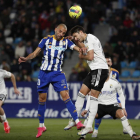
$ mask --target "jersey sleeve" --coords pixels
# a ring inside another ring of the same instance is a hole
[[[3,74],[3,78],[10,78],[11,77],[11,73],[5,70],[2,71]]]
[[[46,39],[43,38],[39,43],[38,47],[41,47],[39,48],[44,49],[45,45]]]
[[[73,42],[68,39],[67,40],[68,45],[67,43],[67,45],[69,49],[73,50],[74,46],[76,46]]]

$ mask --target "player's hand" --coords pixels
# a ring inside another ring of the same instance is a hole
[[[124,115],[127,117],[127,113],[125,109],[123,108]]]
[[[85,47],[84,47],[80,48],[80,49],[83,55],[87,55],[87,48]]]
[[[28,60],[24,57],[20,57],[18,60],[19,64],[23,62],[26,62]]]
[[[82,52],[79,51],[79,58],[82,58]]]
[[[75,38],[72,36],[69,36],[65,37],[66,39],[73,40]]]
[[[88,111],[86,110],[84,110],[81,114],[81,115],[83,118],[85,114],[86,115]]]
[[[17,89],[14,89],[15,94],[20,95],[20,91],[16,88]]]

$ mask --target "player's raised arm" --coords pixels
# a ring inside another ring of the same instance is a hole
[[[37,47],[35,51],[27,56],[28,57],[20,57],[18,60],[19,64],[23,62],[25,62],[29,60],[34,58],[40,53],[41,49],[40,47]]]

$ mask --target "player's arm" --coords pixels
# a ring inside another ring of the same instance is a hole
[[[37,47],[35,51],[27,56],[28,57],[20,57],[18,61],[19,61],[19,64],[23,62],[25,62],[36,57],[41,51],[41,48],[39,47]]]
[[[125,99],[124,94],[122,90],[122,88],[120,84],[121,83],[118,83],[117,92],[119,96],[120,102],[122,103],[120,103],[125,115],[126,117],[127,115],[127,113],[125,107]]]
[[[14,91],[16,94],[20,94],[20,92],[17,88],[16,84],[16,80],[14,74],[11,73],[11,81],[13,85],[14,89]]]
[[[90,105],[90,95],[88,95],[88,97],[85,110],[83,112],[82,110],[81,116],[83,116],[83,118],[85,114],[86,115],[89,109]]]
[[[12,73],[5,70],[2,70],[3,76],[3,78],[11,78],[12,83],[14,88],[14,92],[17,94],[21,94],[20,93],[17,88],[16,83],[15,77]]]
[[[81,53],[85,54],[87,53],[87,49],[84,44],[84,43],[74,40],[74,37],[72,36],[67,36],[66,39],[67,39],[74,42],[75,46],[74,45],[73,49],[79,52],[83,52]]]
[[[91,50],[87,52],[87,55],[84,55],[84,54],[80,52],[79,54],[79,58],[85,59],[89,61],[92,61],[94,58],[94,50]]]

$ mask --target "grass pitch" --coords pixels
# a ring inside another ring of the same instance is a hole
[[[38,121],[38,119],[8,119],[11,129],[10,133],[5,135],[2,124],[1,126],[0,124],[0,140],[34,140],[38,138],[35,137],[37,133]],[[67,125],[68,121],[68,119],[45,119],[45,124],[47,128],[47,131],[43,133],[43,135],[39,138],[38,139],[43,140],[78,140],[79,136],[77,134],[78,130],[77,132],[76,127],[74,127],[70,130],[66,131],[64,131],[64,127]],[[88,140],[94,140],[92,139],[101,140],[128,140],[130,139],[129,135],[124,135],[122,132],[122,128],[121,121],[119,120],[114,120],[110,119],[108,120],[102,120],[102,123],[99,129],[99,131],[98,138],[91,138],[91,134],[88,134],[86,138]],[[131,125],[134,131],[138,134],[140,134],[140,120],[130,120]]]

